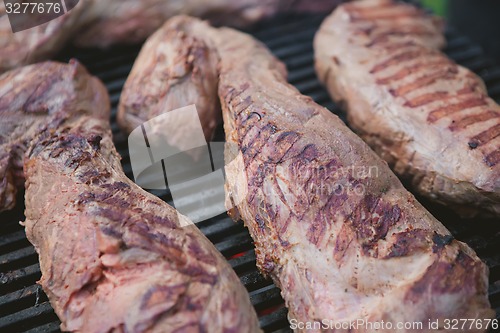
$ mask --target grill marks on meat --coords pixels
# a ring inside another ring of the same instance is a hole
[[[458,68],[452,61],[441,54],[437,53],[430,49],[420,48],[419,51],[406,51],[380,63],[376,65],[369,72],[373,74],[379,71],[388,70],[393,66],[400,66],[412,60],[425,58],[427,59],[435,57],[438,59],[434,62],[423,61],[413,65],[405,67],[389,77],[379,78],[375,81],[380,85],[385,85],[396,86],[396,88],[390,88],[389,91],[394,97],[406,97],[411,94],[416,97],[406,99],[408,100],[403,105],[412,108],[416,108],[439,101],[448,101],[453,98],[462,98],[465,96],[470,96],[469,98],[459,102],[442,106],[432,110],[428,114],[427,121],[433,123],[438,121],[442,118],[477,107],[488,105],[487,96],[478,92],[473,89],[459,89],[456,91],[441,91],[429,93],[425,92],[419,95],[415,92],[426,88],[439,80],[456,80],[459,73]],[[488,114],[496,111],[486,112],[473,117],[468,117],[467,124],[469,126],[475,123],[484,121],[498,117],[500,117],[500,113],[496,112],[497,117],[489,117]],[[453,131],[458,131],[466,127],[460,127],[461,122],[453,121],[448,128]],[[399,82],[406,79],[412,75],[417,76],[414,80],[398,86]],[[393,51],[385,49],[389,52]]]
[[[411,41],[404,42],[400,44],[395,44],[391,42],[391,37],[396,36],[403,36],[409,34],[416,36],[420,35],[423,36],[430,36],[433,34],[427,30],[416,27],[406,27],[400,31],[395,31],[391,29],[386,31],[384,30],[378,33],[373,35],[370,42],[366,44],[367,47],[371,47],[384,45],[384,47],[390,50],[395,50],[415,45],[415,43]]]
[[[413,107],[411,108],[419,107],[435,102],[435,101],[444,99],[449,98],[449,93],[446,91],[436,91],[438,92],[425,93],[407,101],[404,105],[406,106]]]
[[[393,55],[388,59],[374,66],[370,71],[371,75],[387,69],[392,66],[400,64],[411,60],[420,59],[422,55],[427,54],[426,50],[419,49],[415,50],[406,51]],[[416,68],[417,70],[420,68]]]
[[[475,107],[487,105],[487,101],[485,100],[485,96],[480,96],[478,97],[474,96],[469,98],[462,101],[435,109],[429,112],[427,119],[431,123],[439,121],[442,118],[453,114],[458,112],[467,110]]]
[[[466,116],[457,120],[458,121],[452,121],[452,123],[449,128],[453,131],[464,129],[467,127],[479,122],[483,122],[492,119],[500,117],[500,113],[493,111],[490,110],[476,115]]]
[[[377,244],[379,240],[385,239],[390,228],[391,228],[400,220],[401,214],[401,210],[398,205],[391,205],[383,202],[380,197],[374,199],[371,195],[367,195],[359,206],[355,208],[349,219],[353,226],[353,230],[356,234],[359,241],[360,239],[363,252],[366,255],[377,257]]]
[[[349,20],[356,21],[367,21],[369,22],[379,20],[397,20],[402,19],[413,18],[421,16],[421,12],[415,8],[410,6],[398,8],[396,8],[387,3],[381,3],[380,5],[374,6],[370,8],[364,8],[349,4],[345,6],[347,7],[351,15]]]
[[[8,72],[0,76],[0,116],[3,120],[0,124],[0,211],[13,208],[15,204],[16,190],[24,184],[23,165],[23,156],[32,138],[40,134],[44,125],[50,131],[64,119],[75,114],[94,112],[95,117],[105,117],[106,109],[101,113],[90,111],[91,109],[86,106],[93,103],[105,105],[107,98],[107,92],[97,89],[93,78],[88,78],[85,69],[75,61],[71,61],[69,65],[65,66],[52,62],[48,62],[38,65],[36,71],[29,67],[22,68]]]
[[[337,322],[363,318],[373,321],[427,321],[434,318],[490,318],[493,314],[487,299],[487,268],[468,246],[453,239],[447,230],[417,203],[380,159],[334,115],[300,93],[286,82],[286,71],[282,63],[275,59],[265,47],[247,35],[228,29],[215,29],[196,19],[184,17],[167,22],[158,33],[166,37],[174,32],[190,34],[196,32],[196,37],[212,47],[210,52],[217,52],[218,95],[223,112],[224,126],[229,147],[226,151],[227,159],[239,163],[226,166],[227,188],[236,206],[231,213],[243,219],[255,242],[257,263],[262,273],[271,277],[280,288],[291,318],[302,322],[327,319]],[[359,174],[356,170],[376,166],[377,175]],[[165,47],[148,42],[146,48]],[[445,287],[438,282],[444,279],[449,284]]]
[[[499,136],[500,136],[500,123],[498,124],[493,126],[473,137],[469,142],[469,146],[471,146],[471,141],[477,147],[479,147],[485,145],[491,141]]]
[[[426,87],[433,84],[439,80],[447,79],[453,76],[458,72],[456,68],[451,67],[451,68],[438,69],[427,74],[421,76],[417,78],[413,81],[402,85],[388,91],[395,97],[402,97],[407,95],[420,88]]]
[[[453,293],[464,289],[462,288],[468,289],[483,288],[474,278],[471,278],[470,272],[474,272],[480,270],[481,263],[475,262],[468,256],[463,253],[458,253],[453,264],[441,262],[434,263],[430,266],[422,277],[411,289],[406,296],[406,300],[417,302],[422,295],[426,292],[437,293]],[[450,275],[451,271],[453,271],[454,275]]]
[[[422,229],[431,241],[434,234],[448,235],[435,220],[409,200],[409,195],[372,154],[337,118],[300,95],[295,89],[285,83],[285,77],[272,69],[280,66],[272,56],[249,38],[222,30],[215,38],[226,41],[219,46],[220,66],[219,87],[227,140],[245,148],[246,134],[277,124],[277,132],[262,138],[265,144],[258,154],[242,149],[246,185],[237,180],[238,174],[227,171],[229,188],[248,185],[249,198],[238,205],[238,210],[254,238],[257,249],[259,265],[281,288],[292,318],[301,321],[327,319],[338,321],[346,320],[342,309],[345,305],[350,318],[356,318],[355,314],[373,318],[403,318],[414,304],[427,308],[424,298],[454,294],[459,290],[432,288],[421,291],[416,302],[411,296],[418,293],[412,289],[423,279],[441,279],[427,270],[434,264],[429,261],[416,269],[422,272],[413,276],[405,287],[396,287],[393,280],[375,277],[385,268],[391,275],[417,257],[431,254],[433,263],[451,266],[464,255],[474,263],[466,266],[475,277],[469,287],[482,296],[480,316],[492,316],[486,301],[485,266],[477,259],[472,259],[470,250],[457,242],[440,243],[440,251],[433,251],[434,243],[412,245],[410,240],[408,252],[389,251],[393,235],[403,226]],[[350,174],[344,175],[338,171],[351,166],[376,165],[380,167],[382,179],[358,178]],[[329,190],[304,194],[308,184],[325,185],[339,181],[347,188],[343,193]],[[252,123],[244,122],[251,112],[262,112],[261,119]],[[450,279],[458,284],[462,283],[460,266]],[[464,309],[437,309],[435,313],[447,312],[450,317]],[[296,138],[293,143],[282,148],[281,144],[283,136]],[[238,105],[249,98],[253,102],[242,112]],[[235,97],[233,89],[241,87],[243,82],[250,84]],[[353,190],[357,184],[364,185],[365,191],[360,195]],[[377,297],[379,293],[389,295],[400,293],[401,298]],[[259,168],[264,162],[268,171],[262,179]],[[399,192],[395,196],[381,192],[384,185],[389,187],[389,193]],[[375,310],[369,305],[377,303],[385,310]],[[398,285],[409,277],[395,277]],[[296,167],[300,160],[305,167],[301,170]],[[257,62],[262,70],[257,74],[255,70]],[[259,182],[252,182],[253,177],[259,177]],[[391,257],[397,267],[391,267]],[[405,309],[403,314],[395,309]]]
[[[486,163],[489,167],[493,167],[500,163],[500,150],[496,150],[494,151],[485,157],[485,159],[484,159]]]
[[[39,282],[47,294],[52,305],[62,322],[61,330],[83,332],[259,332],[258,321],[245,289],[228,263],[194,225],[182,226],[189,222],[171,207],[156,197],[145,192],[127,178],[121,169],[120,158],[113,145],[109,123],[109,100],[104,86],[74,61],[68,65],[53,63],[44,63],[21,68],[0,76],[0,90],[10,102],[2,106],[2,118],[8,126],[2,127],[2,136],[10,139],[18,128],[10,125],[16,123],[24,126],[22,138],[29,148],[24,158],[20,155],[26,180],[26,235],[39,254],[42,277]]]
[[[500,123],[500,107],[488,97],[482,81],[468,70],[458,65],[437,50],[445,42],[438,22],[410,5],[396,3],[390,0],[371,0],[343,5],[325,20],[315,39],[316,67],[319,76],[328,88],[333,98],[347,106],[349,122],[369,144],[401,175],[410,179],[419,193],[446,204],[456,207],[465,215],[496,215],[500,213],[500,162],[497,158],[500,147],[498,127]],[[383,30],[389,32],[381,38],[374,32]]]
[[[378,78],[376,82],[381,85],[385,85],[402,80],[410,75],[417,73],[423,68],[442,68],[443,65],[448,65],[448,61],[443,61],[443,59],[438,59],[437,61],[431,62],[419,62],[410,66],[402,68],[396,73],[386,77]]]

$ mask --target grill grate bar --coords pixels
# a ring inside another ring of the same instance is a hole
[[[464,50],[458,50],[453,52],[449,52],[448,55],[451,58],[456,62],[461,63],[465,63],[476,57],[481,56],[482,52],[481,48],[477,47],[471,47],[473,48],[468,48]]]
[[[309,53],[312,51],[310,43],[310,40],[304,40],[300,41],[301,40],[294,42],[294,44],[272,50],[275,55],[282,60],[286,61],[286,60],[305,53]]]
[[[292,84],[296,84],[301,82],[302,81],[316,78],[316,75],[313,67],[307,67],[306,68],[300,69],[293,72],[288,75],[288,81]],[[327,93],[326,96],[328,96]]]
[[[46,333],[55,333],[60,332],[59,325],[59,323],[57,322],[50,322],[50,323],[37,327],[36,327],[25,332],[26,333],[37,333],[41,332]]]
[[[254,291],[260,288],[262,288],[271,284],[272,282],[269,280],[263,277],[260,273],[255,270],[252,271],[241,275],[240,278],[242,282],[249,291]]]
[[[250,294],[252,305],[256,308],[257,312],[267,309],[271,307],[280,305],[282,302],[280,291],[275,285],[271,285],[266,287],[262,288],[251,293]]]
[[[316,28],[305,27],[307,28],[299,32],[292,35],[286,36],[282,36],[272,40],[266,42],[267,47],[272,50],[280,48],[285,46],[289,44],[293,44],[297,42],[297,40],[309,40],[313,37],[316,32]]]
[[[233,222],[232,220],[227,218],[219,219],[213,221],[213,223],[205,226],[198,226],[208,238],[215,240],[233,233],[234,232],[244,230],[243,224]]]
[[[220,242],[216,244],[216,248],[226,257],[230,256],[249,250],[253,247],[252,243],[248,236],[248,232],[246,230],[242,230],[240,233],[232,235],[229,239]]]
[[[286,65],[289,71],[295,70],[309,66],[313,63],[313,55],[310,53],[305,53],[307,54],[302,54],[292,59],[281,59]]]
[[[266,332],[271,332],[275,331],[279,329],[283,330],[285,332],[289,332],[292,330],[284,328],[288,326],[287,315],[287,309],[283,307],[284,308],[280,308],[272,313],[264,316],[260,318],[260,324],[262,329]]]
[[[291,15],[289,16],[267,21],[255,26],[255,30],[250,32],[258,39],[266,43],[271,43],[278,39],[282,39],[291,33],[290,32],[296,33],[298,31],[303,31],[304,27],[317,28],[324,18],[324,15]]]
[[[26,262],[37,262],[37,257],[36,252],[33,246],[27,244],[27,247],[22,248],[0,256],[0,271],[5,271],[12,270],[24,267]]]
[[[34,284],[41,276],[40,267],[38,263],[30,265],[24,268],[19,269],[0,274],[0,296],[10,292],[21,289]]]
[[[111,70],[104,71],[97,76],[103,81],[108,81],[118,79],[122,80],[125,77],[127,77],[132,68],[132,64],[130,63],[126,63],[126,64],[118,66],[115,68],[109,69]]]
[[[27,245],[31,243],[27,242],[25,234],[23,230],[19,230],[8,234],[4,235],[0,238],[0,253],[5,253],[9,251],[9,250],[13,248],[17,248],[19,243],[23,245],[25,244]]]
[[[14,292],[1,296],[0,297],[0,316],[4,316],[10,313],[16,312],[32,305],[36,303],[36,298],[41,296],[43,300],[47,300],[45,295],[43,293],[39,293],[40,289],[39,285],[31,285],[23,289],[14,291]]]
[[[45,324],[57,318],[53,310],[48,301],[25,309],[18,312],[14,313],[2,318],[2,320],[0,323],[0,331],[9,332],[22,328],[32,328],[36,323],[41,323]],[[30,324],[34,325],[30,327]]]

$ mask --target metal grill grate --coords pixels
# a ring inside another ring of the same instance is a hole
[[[35,283],[40,277],[37,254],[24,235],[24,229],[17,223],[24,218],[23,196],[21,192],[16,210],[0,214],[0,332],[59,332],[59,322],[42,290]],[[248,290],[253,304],[259,314],[262,328],[267,332],[288,332],[287,312],[277,288],[258,273],[255,264],[255,255],[250,236],[241,223],[234,223],[224,214],[198,224],[201,229],[229,261]],[[316,79],[313,64],[312,39],[324,16],[288,16],[261,23],[252,31],[253,35],[264,42],[287,65],[289,72],[289,81],[303,93],[310,96],[317,102],[343,118],[342,114]],[[112,127],[116,146],[123,158],[122,162],[125,172],[131,177],[130,162],[125,138],[116,125],[115,114],[120,92],[140,48],[139,46],[114,48],[108,51],[67,48],[59,59],[65,61],[72,57],[78,58],[91,72],[105,82],[110,94],[113,108]],[[500,225],[494,221],[465,221],[459,219],[451,213],[422,200],[432,213],[446,225],[458,239],[467,242],[490,267],[490,300],[500,318]],[[500,68],[484,56],[481,49],[449,28],[447,32],[448,46],[445,52],[454,60],[478,73],[486,82],[491,96],[500,102]],[[165,200],[171,203],[169,194],[164,192],[153,192]],[[217,135],[217,141],[223,141],[223,133],[221,128]]]

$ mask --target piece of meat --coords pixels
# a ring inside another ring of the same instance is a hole
[[[51,58],[69,41],[85,47],[107,47],[117,44],[132,44],[142,42],[165,22],[170,17],[180,14],[188,14],[208,19],[213,23],[241,27],[248,26],[260,20],[271,17],[279,13],[294,12],[329,12],[334,9],[337,4],[345,0],[224,0],[210,0],[206,1],[188,0],[80,0],[76,7],[66,14],[52,21],[34,28],[15,33],[12,32],[3,2],[0,3],[0,73],[9,69],[22,65],[32,63]]]
[[[5,74],[0,79],[1,100],[9,99],[11,103],[2,104],[2,119],[21,124],[17,130],[26,130],[25,145],[29,146],[24,159],[24,173],[26,180],[26,233],[39,255],[42,277],[40,282],[62,323],[61,330],[79,332],[259,332],[258,321],[245,289],[228,263],[196,226],[160,199],[142,190],[125,176],[122,170],[119,156],[114,147],[109,122],[109,100],[104,86],[95,78],[89,75],[81,65],[73,61],[68,65],[49,62],[21,68]]]
[[[466,216],[475,215],[500,216],[500,107],[488,96],[483,81],[467,69],[458,65],[436,49],[444,45],[442,30],[433,18],[410,5],[397,3],[389,0],[372,0],[343,5],[325,20],[315,38],[314,47],[318,77],[327,87],[332,97],[346,108],[349,123],[359,134],[393,169],[402,178],[408,180],[419,194],[446,205]]]
[[[6,14],[5,6],[3,1],[0,2],[0,73],[16,67],[41,61],[49,58],[55,55],[70,39],[80,28],[80,17],[83,12],[88,9],[89,4],[87,0],[82,0],[76,7],[67,14],[59,17],[49,22],[33,28],[13,33],[9,20]]]
[[[227,189],[233,200],[232,214],[242,217],[255,242],[258,267],[264,274],[270,276],[281,289],[292,323],[323,321],[330,324],[363,319],[372,322],[421,322],[425,325],[431,320],[447,318],[490,318],[494,315],[487,298],[488,269],[467,245],[453,239],[448,230],[427,212],[404,187],[383,161],[335,115],[301,94],[286,81],[286,69],[263,45],[247,35],[227,28],[216,29],[196,19],[183,17],[171,19],[145,46],[148,50],[167,49],[166,43],[176,44],[175,34],[205,43],[212,52],[217,52],[218,94],[222,108],[228,148],[226,152],[231,167],[226,167]],[[369,327],[357,327],[348,332],[373,332]],[[208,89],[192,89],[193,93],[206,94]],[[425,326],[417,332],[435,332]],[[472,328],[478,333],[485,330]],[[178,56],[185,57],[181,49]]]
[[[261,20],[272,17],[279,13],[298,12],[316,12],[325,13],[334,9],[337,5],[345,0],[235,0],[115,0],[109,1],[93,0],[90,16],[97,17],[87,29],[77,36],[75,41],[78,45],[105,47],[118,43],[134,43],[142,41],[154,32],[168,19],[176,15],[183,14],[208,19],[212,24],[232,26],[240,28],[247,27]]]
[[[73,113],[79,114],[85,112],[89,112],[89,104],[101,105],[100,109],[93,110],[95,117],[101,117],[107,120],[109,110],[107,92],[88,75],[83,68],[75,63],[65,66],[50,62],[46,62],[34,67],[25,67],[10,71],[0,76],[0,205],[0,211],[13,208],[15,204],[17,189],[24,185],[23,164],[24,153],[33,138],[41,134],[41,126],[51,119],[57,119]]]
[[[207,142],[211,139],[216,128],[221,119],[219,100],[217,96],[217,85],[218,79],[217,66],[219,59],[211,41],[196,37],[204,35],[199,29],[205,29],[204,24],[186,26],[187,31],[183,33],[185,17],[180,16],[169,20],[167,35],[161,29],[150,37],[140,52],[128,77],[121,94],[117,121],[123,130],[128,133],[145,122],[163,113],[177,109],[195,103]],[[174,119],[178,123],[175,127],[179,129],[178,133],[169,133],[167,139],[170,145],[174,146],[184,151],[186,124],[180,119]]]

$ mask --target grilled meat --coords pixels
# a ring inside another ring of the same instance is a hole
[[[0,78],[0,211],[13,208],[15,204],[17,189],[24,186],[23,161],[25,151],[32,140],[41,134],[41,126],[45,124],[50,120],[62,117],[61,115],[78,114],[92,110],[96,117],[107,119],[109,110],[105,109],[107,105],[107,94],[96,81],[88,76],[81,67],[75,64],[71,66],[63,66],[49,62],[33,67],[25,67],[5,73]],[[88,106],[94,104],[100,105],[100,109],[93,110]]]
[[[247,35],[227,28],[215,29],[196,19],[181,17],[172,19],[144,46],[149,50],[166,49],[166,43],[172,42],[171,50],[176,49],[175,33],[188,41],[190,37],[207,45],[207,49],[217,53],[218,93],[223,112],[224,125],[230,149],[226,151],[231,168],[226,167],[227,187],[235,206],[230,213],[243,219],[255,242],[258,266],[264,274],[272,277],[276,285],[280,287],[292,320],[301,323],[326,320],[329,324],[364,319],[370,321],[411,322],[450,318],[490,318],[494,315],[487,298],[488,269],[468,246],[452,238],[448,230],[427,212],[404,187],[383,161],[337,117],[315,103],[286,82],[286,69],[264,46]],[[349,332],[372,332],[368,327],[359,327]],[[206,94],[210,89],[192,89],[193,93]],[[197,80],[196,76],[187,76],[186,80]],[[181,58],[187,55],[179,48]],[[145,120],[149,111],[145,109]],[[432,331],[424,326],[424,331]]]
[[[121,94],[117,120],[122,129],[128,133],[146,121],[166,112],[188,105],[195,104],[198,112],[206,140],[210,141],[217,125],[221,120],[219,100],[217,96],[217,84],[218,80],[217,65],[219,60],[212,41],[196,37],[203,36],[204,24],[188,26],[186,33],[182,33],[182,26],[185,19],[181,16],[169,21],[166,35],[161,29],[151,36],[140,52],[128,77]],[[174,132],[168,135],[169,144],[184,151],[182,136],[178,137]],[[184,125],[180,119],[176,126],[181,133]]]
[[[483,81],[470,71],[458,65],[437,50],[445,43],[439,24],[432,18],[410,5],[397,3],[387,0],[376,0],[347,4],[339,8],[325,20],[315,38],[315,54],[318,77],[327,87],[332,97],[346,107],[349,123],[372,148],[391,165],[396,174],[409,181],[419,194],[452,207],[464,215],[500,215],[500,107],[488,96]]]
[[[259,332],[257,318],[244,288],[227,262],[195,226],[160,199],[143,191],[125,176],[120,166],[120,158],[113,145],[109,123],[109,101],[104,86],[96,79],[92,77],[76,62],[68,64],[44,63],[18,69],[2,76],[0,89],[13,103],[10,110],[2,112],[3,119],[25,121],[21,124],[31,137],[26,142],[29,147],[24,160],[24,172],[26,180],[26,234],[38,252],[42,274],[40,282],[62,323],[62,330],[88,333],[97,332]],[[27,82],[15,91],[11,82]],[[37,121],[29,121],[37,115]]]
[[[86,30],[81,32],[76,38],[76,43],[83,46],[93,46],[104,47],[118,43],[135,43],[143,40],[159,28],[166,20],[175,15],[184,14],[204,18],[217,25],[227,25],[241,28],[283,12],[327,12],[333,10],[342,0],[240,0],[236,1],[226,0],[145,0],[119,0],[105,1],[93,0],[89,16],[96,18]]]
[[[282,12],[330,12],[341,0],[237,0],[212,0],[206,1],[188,0],[80,0],[77,6],[68,13],[50,22],[34,28],[13,34],[5,10],[3,1],[0,5],[0,72],[25,64],[32,63],[52,57],[70,40],[80,46],[93,47],[108,47],[114,44],[128,44],[141,42],[145,39],[163,24],[166,19],[178,14],[188,14],[205,18],[215,23],[243,27]]]
[[[49,22],[33,28],[13,33],[8,17],[7,18],[4,2],[0,2],[0,73],[13,68],[47,59],[55,55],[70,38],[81,28],[79,19],[83,12],[88,9],[89,2],[82,0],[69,14],[61,16]]]

